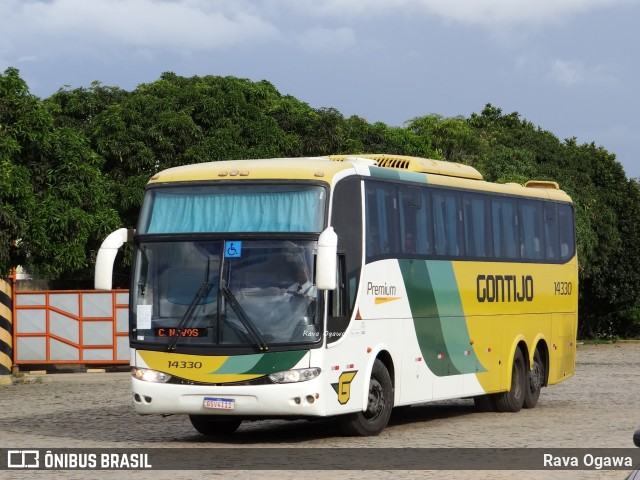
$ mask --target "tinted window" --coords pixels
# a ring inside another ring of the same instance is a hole
[[[463,197],[464,232],[465,238],[465,248],[467,256],[473,257],[486,258],[490,256],[491,249],[489,220],[490,218],[489,199],[487,196],[466,194]]]
[[[367,239],[366,250],[368,258],[386,256],[400,251],[399,230],[400,232],[397,191],[396,185],[368,182],[366,188],[366,227]]]
[[[426,258],[481,259],[498,261],[557,262],[570,260],[575,250],[573,209],[569,204],[486,193],[477,193],[424,185],[406,185],[367,180],[365,184],[366,202],[366,256],[368,261],[384,258]]]

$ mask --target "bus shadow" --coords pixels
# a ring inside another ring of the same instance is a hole
[[[70,439],[62,442],[62,446],[71,446],[80,442],[107,442],[112,446],[142,442],[150,446],[195,446],[204,444],[231,445],[258,445],[273,446],[306,442],[326,443],[326,439],[332,439],[331,445],[336,447],[349,446],[360,442],[352,437],[347,437],[342,434],[335,419],[263,420],[245,421],[234,434],[206,437],[197,433],[186,415],[179,415],[163,417],[158,415],[140,416],[127,406],[117,407],[75,409],[71,412],[59,412],[55,414],[41,414],[15,415],[0,419],[0,431],[10,431],[15,439]],[[472,401],[457,400],[450,403],[431,403],[394,409],[389,424],[383,435],[402,435],[402,427],[420,426],[429,427],[429,423],[466,416],[477,412]]]
[[[332,438],[336,440],[334,446],[350,446],[353,441],[343,435],[335,419],[303,420],[269,420],[247,421],[232,435],[207,437],[197,434],[184,438],[183,441],[197,443],[222,443],[230,445],[251,445],[262,444],[275,445],[285,443],[298,443]],[[404,407],[398,407],[394,409],[386,430],[392,436],[394,427],[399,427],[412,425],[417,426],[423,424],[426,428],[430,422],[462,417],[473,414],[479,413],[471,400],[457,400],[449,402],[436,402]]]
[[[420,404],[411,406],[395,407],[388,426],[398,426],[423,423],[460,417],[478,413],[479,411],[475,406],[472,400],[455,400]]]

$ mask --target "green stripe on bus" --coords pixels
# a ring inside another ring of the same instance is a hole
[[[427,183],[427,175],[423,173],[416,172],[410,171],[399,171],[399,176],[401,180],[415,182],[423,183]]]
[[[246,373],[261,374],[267,374],[291,369],[304,357],[308,350],[294,351],[276,352],[264,354],[262,359],[258,362],[252,370],[246,372]]]
[[[443,335],[447,348],[448,354],[456,368],[462,373],[473,373],[486,370],[480,364],[472,346],[460,295],[452,263],[448,261],[428,261],[427,266],[430,278],[437,279],[437,286],[433,290],[438,311],[441,320]]]
[[[222,365],[211,373],[222,374],[244,373],[253,368],[260,360],[265,353],[257,353],[253,355],[237,355],[227,358]]]
[[[485,369],[480,363],[472,347],[459,293],[451,262],[443,261],[399,260],[400,267],[404,280],[418,342],[423,357],[430,370],[437,376],[444,376],[485,371]]]
[[[369,169],[371,177],[374,177],[387,179],[408,181],[422,183],[427,183],[427,174],[417,172],[400,170],[396,170],[378,167],[370,167]]]
[[[373,167],[369,167],[370,175],[373,177],[388,179],[395,180],[399,180],[400,178],[398,170],[388,169],[379,167],[375,167],[371,166]]]
[[[289,351],[287,352],[277,352],[261,354],[230,356],[221,367],[210,373],[221,374],[267,374],[280,371],[287,370],[295,366],[306,353],[306,351]]]
[[[398,260],[403,277],[419,346],[426,364],[433,373],[438,376],[447,376],[461,373],[452,362],[445,339],[432,283],[427,266],[427,261],[421,260]]]

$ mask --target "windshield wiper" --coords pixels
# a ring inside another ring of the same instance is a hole
[[[238,302],[232,292],[227,288],[223,280],[220,287],[220,291],[232,309],[256,343],[257,348],[261,351],[267,351],[269,348],[264,339],[248,316],[247,316],[242,307]]]
[[[185,328],[192,317],[194,312],[200,301],[202,299],[206,298],[212,287],[212,285],[209,281],[209,260],[207,263],[207,268],[205,274],[205,278],[178,324],[176,328],[176,335],[172,338],[167,347],[167,351],[171,351],[175,350],[177,344],[182,334],[183,329]]]

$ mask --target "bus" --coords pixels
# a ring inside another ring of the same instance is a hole
[[[95,288],[111,290],[113,263],[119,248],[126,242],[134,243],[130,301],[130,358],[134,409],[141,414],[186,414],[197,431],[204,435],[232,434],[244,421],[268,418],[301,419],[335,416],[335,424],[346,435],[375,436],[386,427],[393,408],[444,399],[469,398],[482,410],[513,412],[536,406],[542,388],[565,380],[574,374],[576,349],[578,278],[573,204],[569,196],[553,181],[499,184],[488,182],[471,166],[416,157],[381,154],[361,154],[320,157],[222,161],[174,167],[153,175],[147,184],[136,230],[118,229],[105,239],[96,259]]]

